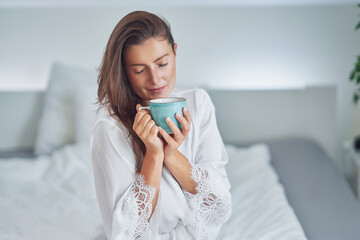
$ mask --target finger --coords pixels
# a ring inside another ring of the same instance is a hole
[[[141,119],[138,125],[138,129],[141,134],[143,132],[145,128],[147,123],[152,120],[150,115],[146,113],[144,113],[144,115]]]
[[[183,114],[188,123],[190,124],[192,120],[189,112],[187,108],[184,107],[183,110]]]
[[[183,135],[183,136],[187,134],[188,133],[190,128],[190,124],[188,122],[184,117],[177,113],[175,116],[176,116],[176,118],[180,123],[182,127],[181,132]]]
[[[143,106],[141,104],[137,104],[136,107],[137,112],[141,111],[145,111],[149,113],[151,112],[147,109],[141,109],[141,110],[139,109]]]
[[[147,109],[140,109],[142,110],[138,109],[143,106],[139,104],[137,104],[136,107],[137,112],[142,111],[144,111],[148,113],[149,115],[150,113],[151,112]]]
[[[142,111],[138,112],[135,116],[135,117],[133,125],[133,130],[137,129],[138,125],[139,125],[140,121],[146,113],[147,112],[143,112]]]
[[[169,145],[173,145],[175,141],[174,140],[164,129],[159,126],[158,129],[159,132],[164,139],[167,143]]]
[[[137,114],[135,116],[133,126],[133,130],[134,130],[136,129],[140,119],[142,118],[142,114],[138,114],[139,110],[139,108],[142,106],[139,104],[137,104],[136,107]]]
[[[150,132],[153,126],[155,126],[155,122],[152,120],[150,120],[146,125],[142,134],[142,135],[146,137],[146,136],[150,135]]]
[[[141,111],[143,110],[139,111],[135,117],[134,123],[133,126],[134,131],[141,133],[144,128],[146,123],[151,119],[151,116],[145,111]]]
[[[159,128],[155,123],[154,126],[151,128],[150,133],[151,136],[157,136],[159,131]]]
[[[175,123],[168,117],[167,116],[166,121],[168,125],[172,131],[174,135],[176,141],[180,140],[182,138],[182,134],[181,132]]]

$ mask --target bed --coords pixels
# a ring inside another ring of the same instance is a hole
[[[227,170],[231,186],[233,214],[223,227],[217,239],[287,239],[307,239],[311,240],[322,239],[360,239],[360,203],[355,197],[346,181],[336,166],[335,121],[336,88],[331,86],[267,91],[254,89],[250,91],[206,88],[216,106],[218,126],[225,144],[229,159]],[[89,131],[94,111],[96,72],[61,63],[55,63],[52,68],[47,91],[17,92],[0,92],[0,107],[2,111],[0,133],[0,239],[58,239],[81,240],[90,239],[101,221],[94,190],[89,151]]]

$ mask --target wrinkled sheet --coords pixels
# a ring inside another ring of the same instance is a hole
[[[81,240],[90,239],[93,232],[100,221],[100,216],[96,200],[93,181],[90,157],[89,147],[74,145],[69,145],[48,156],[41,156],[35,159],[24,159],[18,158],[8,159],[0,161],[0,239],[30,239],[39,240],[43,239],[62,240]]]
[[[282,185],[279,183],[278,176],[270,163],[271,158],[268,146],[264,144],[256,144],[246,148],[240,148],[230,145],[226,146],[229,159],[227,167],[228,177],[231,183],[232,207],[232,216],[222,228],[218,238],[224,240],[236,240],[240,239],[255,240],[301,240],[306,239],[304,232],[292,208],[288,202]]]
[[[16,158],[0,160],[0,239],[23,240],[37,239],[70,240],[89,240],[100,221],[100,214],[97,205],[93,181],[89,148],[85,145],[68,145],[47,156],[40,156],[34,159],[28,159]],[[252,239],[273,240],[290,239],[295,240],[306,239],[300,224],[287,200],[276,173],[270,165],[270,156],[267,146],[263,144],[257,144],[245,149],[235,147],[230,145],[226,145],[229,158],[229,163],[227,167],[228,175],[231,185],[233,212],[231,217],[221,230],[218,239]]]

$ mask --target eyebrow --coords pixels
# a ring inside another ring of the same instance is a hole
[[[154,63],[158,61],[162,58],[169,55],[168,53],[166,54],[165,54],[162,56],[158,58],[154,61]],[[131,64],[128,66],[143,66],[146,64]]]

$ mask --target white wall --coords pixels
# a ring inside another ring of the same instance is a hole
[[[209,7],[199,6],[140,8],[164,15],[171,24],[174,37],[178,45],[177,70],[177,80],[179,85],[230,84],[234,86],[249,82],[254,83],[302,83],[310,85],[334,84],[338,86],[338,148],[344,140],[360,133],[360,105],[356,109],[351,103],[353,85],[347,80],[357,54],[360,54],[359,33],[352,31],[359,18],[360,11],[355,5],[257,6],[239,6]],[[57,60],[93,68],[98,67],[109,36],[117,22],[129,11],[139,9],[128,5],[123,7],[119,6],[113,7],[74,7],[0,8],[0,90],[20,90],[45,89],[52,60]]]
[[[270,81],[291,82],[303,82],[309,84],[337,84],[346,80],[356,53],[360,52],[356,50],[357,40],[353,28],[356,23],[358,11],[355,6],[253,7],[192,7],[144,8],[165,16],[171,24],[175,39],[178,43],[178,82],[184,84],[198,84],[223,81],[234,83],[247,81],[256,82]],[[103,8],[20,8],[10,9],[0,8],[0,89],[13,88],[36,88],[45,89],[50,64],[55,59],[95,68],[99,65],[103,51],[112,30],[122,16],[133,9],[129,7]]]

